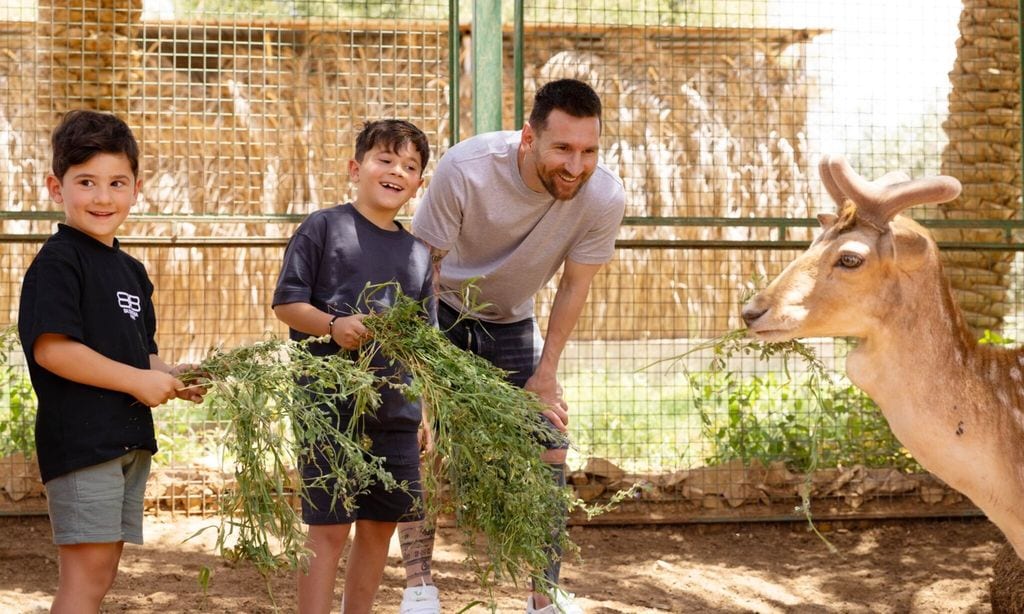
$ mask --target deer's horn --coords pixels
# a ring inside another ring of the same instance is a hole
[[[827,154],[823,154],[819,161],[819,172],[823,185],[837,206],[842,207],[844,202],[848,197],[840,189],[832,176],[830,165],[831,157]]]
[[[912,206],[947,202],[957,197],[961,190],[961,184],[955,178],[941,175],[914,180],[910,180],[903,173],[889,173],[873,183],[868,181],[856,173],[842,156],[831,156],[827,163],[830,176],[840,191],[858,205],[858,213],[871,221],[880,225],[886,224],[902,211]]]
[[[819,164],[819,173],[823,184],[835,203],[841,207],[846,200],[851,198],[841,190],[832,175],[830,164],[831,160],[836,157],[826,154],[821,157]],[[909,176],[901,171],[894,171],[884,175],[871,183],[882,186],[911,180]]]

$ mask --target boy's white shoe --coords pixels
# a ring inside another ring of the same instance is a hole
[[[533,596],[528,597],[526,605],[526,614],[584,614],[584,610],[580,606],[576,604],[572,593],[568,593],[556,587],[550,595],[551,601],[549,605],[539,609],[535,609],[533,603]]]
[[[439,592],[436,586],[423,584],[422,586],[407,588],[404,590],[403,599],[400,606],[399,614],[440,614]]]

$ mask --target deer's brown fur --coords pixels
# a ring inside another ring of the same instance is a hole
[[[959,193],[959,182],[946,176],[911,181],[899,173],[869,183],[854,173],[842,158],[826,158],[820,167],[827,191],[841,204],[840,215],[819,215],[825,232],[745,307],[742,314],[753,336],[774,342],[803,337],[855,337],[859,342],[847,359],[847,371],[852,381],[875,399],[896,437],[925,468],[971,499],[1004,532],[1019,558],[1024,556],[1024,351],[978,344],[970,331],[944,277],[936,244],[924,228],[898,213],[909,206],[950,201]]]

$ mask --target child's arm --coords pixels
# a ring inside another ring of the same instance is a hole
[[[168,373],[182,381],[185,382],[185,386],[177,390],[177,397],[186,400],[196,403],[201,403],[208,388],[207,384],[199,383],[198,379],[203,378],[201,373],[197,378],[195,375],[200,365],[192,364],[179,364],[172,367],[166,363],[157,354],[150,354],[150,368]],[[192,372],[194,378],[187,381],[181,378],[182,374]]]
[[[365,314],[357,314],[349,316],[337,316],[326,313],[307,303],[297,302],[276,305],[273,309],[277,318],[296,331],[315,336],[321,336],[330,334],[335,343],[347,350],[355,350],[371,338],[371,333],[362,323]]]
[[[63,378],[83,384],[129,394],[148,406],[154,407],[176,397],[179,389],[184,388],[184,384],[168,372],[152,369],[141,369],[110,359],[82,343],[60,334],[47,333],[39,336],[32,346],[33,357],[40,366]]]

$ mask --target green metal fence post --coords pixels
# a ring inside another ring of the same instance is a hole
[[[459,21],[460,5],[459,0],[449,0],[449,133],[449,146],[456,144],[460,139],[460,117],[461,113],[460,94],[460,81],[461,67],[460,62],[461,40],[461,31]]]
[[[473,116],[475,133],[493,131],[502,129],[502,47],[501,0],[474,0],[472,42]]]
[[[515,0],[514,9],[513,52],[514,106],[514,129],[522,128],[524,121],[524,70],[523,47],[524,31],[523,0]]]

